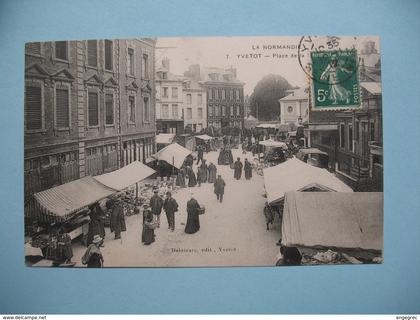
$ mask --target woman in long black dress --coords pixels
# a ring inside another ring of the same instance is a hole
[[[155,241],[154,229],[153,224],[153,220],[154,220],[152,212],[150,210],[148,205],[144,205],[143,220],[142,240],[143,244],[148,245],[149,245]]]
[[[200,229],[199,212],[200,206],[196,200],[191,195],[191,199],[187,202],[187,212],[188,216],[187,217],[187,221],[185,229],[185,233],[191,234],[195,233]]]
[[[197,182],[196,176],[194,172],[190,166],[188,169],[188,175],[189,179],[188,183],[188,187],[192,187],[196,186]]]

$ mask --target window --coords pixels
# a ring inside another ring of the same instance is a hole
[[[213,116],[213,106],[209,106],[208,109],[209,116]]]
[[[233,116],[234,114],[234,109],[235,107],[234,106],[230,106],[230,115]]]
[[[214,97],[215,99],[219,99],[219,91],[216,89],[214,89]]]
[[[91,126],[98,126],[99,124],[99,110],[98,97],[98,93],[96,92],[89,92],[88,95],[88,125]]]
[[[169,97],[168,94],[168,88],[166,87],[161,88],[163,89],[163,98],[168,98]]]
[[[162,72],[162,79],[167,79],[167,72]]]
[[[162,107],[162,118],[169,118],[169,106],[167,104],[163,104]]]
[[[148,79],[149,77],[149,69],[148,56],[147,54],[143,54],[142,59],[142,79]]]
[[[226,106],[222,106],[222,116],[226,116]]]
[[[237,106],[236,109],[236,115],[239,116],[240,116],[240,106]]]
[[[225,89],[222,89],[221,92],[222,99],[225,100],[226,96],[226,92]]]
[[[187,108],[187,115],[186,113],[187,120],[191,120],[192,118],[192,108]]]
[[[113,42],[110,40],[105,40],[104,44],[105,46],[105,69],[108,70],[113,70]]]
[[[95,67],[97,67],[97,41],[95,40],[88,40],[87,43],[87,52],[88,66]]]
[[[192,98],[191,94],[187,94],[187,104],[191,105],[192,103]]]
[[[176,87],[172,87],[172,98],[178,98],[178,88]]]
[[[129,75],[135,76],[134,75],[134,50],[130,48],[128,50],[128,62],[127,60],[128,66],[128,71]]]
[[[219,106],[216,105],[214,108],[215,108],[215,116],[219,116]]]
[[[349,150],[352,151],[353,151],[353,128],[351,124],[349,124],[348,129],[348,142]]]
[[[176,104],[172,104],[172,117],[174,118],[178,118],[178,105]]]
[[[292,106],[288,106],[287,108],[287,112],[290,113],[294,112],[293,111],[293,107]]]
[[[359,139],[359,121],[356,120],[355,123],[354,134],[355,138],[354,136],[355,141],[358,141]]]
[[[234,91],[233,90],[229,90],[230,98],[232,101],[234,98]]]
[[[69,114],[70,109],[69,106],[69,89],[65,88],[56,88],[55,93],[56,93],[55,100],[56,105],[55,106],[55,113],[56,111],[55,119],[55,123],[57,128],[69,128],[70,126],[69,121],[70,123]]]
[[[202,108],[198,108],[197,110],[198,114],[198,119],[203,119],[203,109]]]
[[[55,58],[57,59],[64,60],[68,60],[67,43],[66,41],[56,41],[55,44]]]
[[[149,99],[148,97],[144,97],[143,99],[144,107],[144,121],[150,121],[150,110]]]
[[[106,94],[105,97],[105,123],[108,125],[113,125],[114,123],[114,107],[113,94]]]
[[[30,43],[26,43],[25,47],[26,51],[27,54],[38,55],[38,56],[41,55],[41,43],[39,42],[34,42]]]
[[[202,98],[202,94],[199,94],[197,95],[198,105],[202,105],[203,101]]]
[[[340,141],[340,146],[341,148],[345,148],[345,126],[342,122],[340,125],[340,137],[339,135]]]
[[[208,90],[208,95],[209,99],[213,99],[213,90],[209,89],[211,90]]]
[[[240,93],[239,89],[235,89],[235,99],[238,100],[240,99]]]
[[[26,87],[25,94],[25,122],[27,130],[38,130],[43,129],[42,103],[42,88],[40,87],[28,86],[30,87]]]
[[[129,96],[129,122],[134,123],[135,121],[135,108],[136,110],[135,101],[135,97],[133,96]]]
[[[375,141],[375,124],[374,122],[370,122],[370,141]]]

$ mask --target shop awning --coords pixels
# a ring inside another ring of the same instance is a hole
[[[191,154],[191,151],[187,149],[176,143],[173,143],[162,149],[153,156],[155,159],[160,160],[166,161],[168,163],[179,169],[180,169],[186,157],[190,154]]]
[[[283,212],[282,233],[282,244],[286,246],[320,247],[332,247],[348,249],[357,249],[383,251],[383,193],[377,192],[357,192],[353,193],[327,192],[287,192],[285,196],[285,203]]]
[[[286,149],[287,149],[287,145],[283,142],[273,140],[269,139],[268,140],[260,141],[259,144],[268,147],[280,147]]]
[[[276,128],[277,126],[277,124],[271,123],[262,123],[256,126],[258,128]]]
[[[205,134],[203,135],[198,135],[194,137],[205,141],[206,141],[214,139],[214,138]]]
[[[45,222],[63,222],[69,219],[82,209],[100,200],[109,196],[117,191],[100,183],[90,176],[82,178],[35,194],[34,195],[34,203],[30,215],[39,220]]]
[[[286,192],[291,191],[300,191],[315,187],[327,191],[352,192],[352,189],[334,175],[325,169],[319,168],[305,163],[295,158],[292,158],[276,166],[270,167],[263,170],[265,188],[267,195],[267,201],[272,204],[277,202],[283,199]]]
[[[157,144],[171,144],[173,141],[175,137],[175,134],[169,133],[165,133],[167,134],[160,134],[156,135],[156,140],[155,140]]]
[[[156,172],[156,171],[144,164],[139,161],[135,161],[115,171],[97,176],[94,177],[95,180],[108,187],[119,191],[124,189],[138,182],[143,180]]]

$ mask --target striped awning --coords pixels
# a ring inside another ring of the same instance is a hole
[[[100,183],[90,176],[88,176],[50,189],[48,189],[34,194],[34,199],[29,205],[30,207],[28,211],[29,216],[39,221],[55,223],[64,222],[72,218],[77,213],[84,208],[96,202],[109,196],[117,191]]]

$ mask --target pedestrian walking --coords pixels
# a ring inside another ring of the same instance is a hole
[[[245,158],[244,169],[245,176],[246,180],[250,180],[252,177],[252,167],[251,163],[246,159],[248,158]]]
[[[202,159],[202,163],[200,167],[199,167],[201,171],[200,178],[201,176],[201,182],[204,183],[207,181],[208,168],[207,166],[205,158],[203,161]]]
[[[214,183],[216,179],[217,169],[217,168],[211,161],[207,169],[208,171],[208,182],[210,183]]]
[[[145,245],[149,245],[155,241],[155,237],[154,230],[157,225],[157,224],[154,220],[154,215],[152,211],[150,210],[150,206],[146,204],[143,207],[143,220],[142,239],[142,243]]]
[[[218,175],[218,176],[214,183],[214,192],[216,195],[218,201],[223,202],[224,190],[224,189],[226,185],[225,181],[221,178],[221,175]]]
[[[99,235],[95,235],[92,241],[92,242],[88,247],[82,258],[82,264],[87,265],[87,268],[99,268],[103,267],[104,261],[103,256],[101,252],[100,247],[103,241],[103,240]]]
[[[274,218],[274,213],[271,206],[267,203],[269,202],[265,202],[264,213],[265,218],[266,222],[266,229],[269,230],[269,224],[273,224]]]
[[[160,222],[160,215],[162,210],[163,204],[163,199],[159,196],[157,187],[153,190],[154,194],[150,199],[150,201],[149,203],[152,213],[154,216],[158,226],[159,228]]]
[[[200,229],[199,212],[201,208],[196,199],[194,199],[193,195],[191,195],[191,199],[187,202],[187,221],[185,229],[185,233],[190,234],[196,233]]]
[[[239,156],[234,164],[234,178],[238,180],[242,179],[241,178],[242,170],[243,166],[242,161],[241,163]]]
[[[178,204],[174,198],[172,198],[172,194],[168,191],[166,194],[166,198],[163,205],[164,211],[165,211],[168,223],[168,228],[172,231],[174,231],[175,227],[175,214],[178,210]]]
[[[204,151],[202,146],[200,144],[197,148],[197,165],[199,164],[200,160],[203,161],[203,155]]]
[[[89,246],[92,242],[95,235],[100,235],[103,240],[105,237],[104,218],[104,214],[98,202],[97,202],[89,206],[90,211],[89,212],[90,221],[88,227],[87,242],[87,246]]]
[[[192,171],[192,167],[188,167],[188,175],[189,179],[188,183],[188,187],[192,187],[196,186],[197,182],[196,176],[193,170]]]
[[[126,225],[125,221],[123,205],[121,200],[117,200],[114,204],[110,219],[110,231],[115,233],[115,238],[113,239],[121,239],[121,232],[126,231]]]
[[[201,187],[202,179],[203,181],[202,175],[202,171],[201,167],[198,167],[197,170],[197,179],[198,187]]]
[[[178,172],[176,180],[176,185],[182,188],[184,188],[186,187],[185,178],[185,168],[181,168]]]

